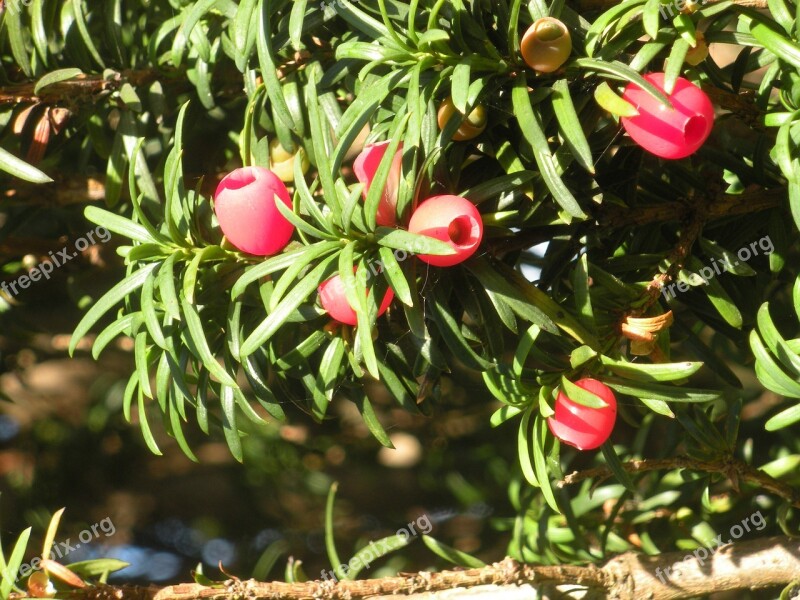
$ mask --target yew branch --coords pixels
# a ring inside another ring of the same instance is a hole
[[[460,599],[511,600],[534,597],[533,588],[560,586],[581,586],[612,600],[680,600],[722,591],[753,590],[786,585],[800,578],[800,541],[783,536],[778,536],[727,544],[709,551],[705,559],[682,552],[672,552],[654,556],[626,553],[613,558],[601,566],[585,565],[538,566],[521,564],[509,558],[483,568],[407,574],[371,580],[351,581],[316,581],[292,583],[229,580],[219,587],[208,587],[197,584],[181,584],[163,588],[126,586],[122,587],[107,586],[87,587],[74,592],[73,597],[80,600],[319,600],[387,600],[391,599],[436,600]]]

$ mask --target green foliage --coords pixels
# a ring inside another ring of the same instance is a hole
[[[114,559],[94,559],[62,565],[52,560],[42,560],[42,568],[31,568],[36,565],[30,563],[21,569],[28,547],[32,528],[29,527],[21,533],[7,559],[1,542],[0,545],[0,599],[7,600],[13,592],[27,598],[26,589],[32,596],[34,592],[29,581],[33,574],[44,574],[44,584],[40,580],[36,585],[46,586],[53,584],[52,593],[63,595],[73,589],[76,583],[85,586],[87,581],[103,583],[107,581],[109,574],[127,567],[128,563]],[[64,508],[55,512],[50,519],[45,533],[41,555],[42,559],[49,559]]]
[[[722,461],[745,453],[738,439],[741,406],[753,393],[742,386],[742,368],[751,366],[762,385],[783,398],[761,427],[785,435],[800,419],[800,386],[800,284],[796,243],[800,221],[800,21],[794,1],[770,0],[768,13],[723,1],[665,18],[657,0],[626,0],[603,11],[582,11],[579,2],[339,0],[323,7],[315,0],[155,0],[146,3],[75,1],[59,4],[40,1],[2,15],[2,85],[27,81],[42,101],[74,108],[56,149],[37,167],[17,159],[25,143],[4,132],[0,168],[19,178],[44,183],[48,171],[105,172],[107,208],[88,207],[85,217],[130,241],[117,250],[127,268],[124,277],[90,307],[75,330],[69,350],[102,323],[92,351],[96,357],[117,335],[133,338],[136,367],[124,393],[124,415],[137,418],[148,447],[159,453],[153,428],[157,419],[191,459],[197,460],[182,429],[193,419],[204,432],[221,432],[237,461],[243,458],[241,437],[272,419],[285,420],[289,402],[320,422],[337,396],[353,402],[376,441],[390,448],[392,442],[365,391],[365,384],[379,379],[403,410],[427,415],[436,410],[439,376],[463,367],[477,372],[500,405],[489,421],[494,427],[515,427],[523,485],[514,483],[509,496],[520,516],[510,527],[513,551],[524,561],[590,560],[634,547],[613,528],[615,512],[603,516],[599,548],[589,548],[584,533],[597,530],[592,514],[607,501],[640,500],[634,519],[645,552],[660,550],[648,528],[662,509],[680,511],[702,496],[706,513],[724,512],[708,497],[716,475],[682,473],[677,469],[641,477],[626,472],[621,461],[643,457],[646,435],[667,429],[686,442],[659,449],[662,457],[686,453],[697,459]],[[307,175],[295,159],[291,210],[277,204],[298,233],[283,253],[263,260],[237,251],[224,239],[214,218],[207,180],[237,164],[268,166],[273,141],[307,156],[313,167]],[[679,75],[704,86],[721,107],[712,138],[693,158],[659,161],[620,135],[619,117],[633,114],[620,92],[635,82],[664,104],[669,100],[641,76],[648,71],[665,71],[668,89]],[[571,383],[589,375],[605,381],[620,397],[620,420],[639,434],[604,446],[596,461],[607,466],[614,481],[570,497],[554,483],[578,455],[555,440],[546,425],[559,390],[585,406],[598,406],[599,398]],[[376,224],[376,212],[396,148],[404,158],[397,213],[405,219],[418,202],[437,193],[461,194],[479,206],[486,229],[482,250],[462,266],[441,270],[399,255],[448,253],[445,243]],[[571,59],[555,74],[538,74],[526,67],[518,53],[520,33],[545,14],[560,18],[570,27],[574,48]],[[355,328],[331,324],[316,299],[317,286],[338,272],[359,317]],[[448,95],[464,115],[484,104],[490,125],[473,143],[453,142],[457,119],[438,129],[437,106]],[[367,141],[391,140],[365,201],[348,168],[368,126]],[[676,321],[644,341],[623,330],[626,318],[653,319],[671,310]],[[721,65],[715,53],[693,66],[686,55],[700,43],[737,48],[735,60]],[[425,537],[425,543],[442,558],[474,567],[460,552]],[[390,287],[398,298],[386,317],[377,318],[379,300]],[[659,296],[658,282],[673,279],[689,291]],[[687,546],[701,541],[673,522]],[[24,221],[25,208],[10,216],[6,229]],[[521,274],[532,266],[541,269],[536,284]],[[762,197],[776,199],[762,210],[747,209]],[[732,268],[703,275],[711,265],[726,263]],[[329,534],[329,557],[339,561]],[[697,509],[684,522],[702,520]]]

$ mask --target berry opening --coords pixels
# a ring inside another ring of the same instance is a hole
[[[695,115],[688,119],[684,127],[684,138],[687,144],[692,145],[701,143],[704,139],[707,128],[707,121],[705,117],[701,115]]]
[[[250,169],[243,168],[225,178],[225,189],[232,190],[238,190],[246,187],[255,181],[257,177],[255,173]]]
[[[542,42],[552,42],[562,37],[565,34],[559,24],[549,20],[544,20],[537,25],[535,30],[537,39]]]
[[[448,227],[448,235],[450,239],[455,245],[460,246],[469,245],[472,241],[475,224],[469,216],[464,215],[458,217],[451,222]]]

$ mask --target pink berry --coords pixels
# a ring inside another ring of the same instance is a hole
[[[581,450],[589,450],[597,448],[603,444],[610,436],[615,423],[617,411],[617,403],[616,398],[612,390],[601,382],[591,378],[584,378],[574,383],[579,387],[593,393],[602,399],[608,406],[601,408],[591,408],[572,401],[563,392],[559,392],[556,402],[554,416],[546,420],[553,435],[565,443]]]
[[[292,203],[288,190],[279,177],[266,168],[258,167],[244,167],[232,171],[220,181],[215,194],[214,208],[221,230],[232,245],[243,252],[260,256],[268,256],[280,252],[290,241],[295,228],[279,211],[276,202],[276,198],[291,209]]]
[[[431,265],[447,267],[463,262],[475,253],[482,240],[483,232],[483,224],[480,213],[473,203],[462,197],[451,195],[434,196],[421,203],[412,215],[407,229],[412,233],[428,236],[448,243],[457,253],[449,255],[435,255],[417,254],[419,259]]]
[[[398,190],[401,176],[402,158],[402,142],[393,159],[390,170],[376,214],[376,224],[383,226],[393,226],[397,224],[396,210]],[[389,141],[383,142],[366,146],[354,161],[353,170],[359,182],[364,183],[363,196],[365,200],[377,171],[389,145]]]
[[[714,121],[714,108],[707,95],[698,87],[686,79],[678,77],[672,93],[668,97],[673,106],[672,110],[663,105],[637,85],[630,83],[625,90],[622,97],[637,108],[639,115],[631,117],[622,117],[621,122],[626,131],[635,142],[651,153],[666,159],[679,159],[691,155],[699,149],[708,137],[712,129]],[[664,92],[664,73],[652,73],[644,76],[648,81]]]
[[[345,286],[341,278],[338,274],[324,282],[318,287],[318,292],[321,304],[331,318],[341,323],[353,326],[357,325],[358,320],[356,312],[350,305],[347,300]],[[385,313],[394,298],[394,293],[390,287],[386,292],[378,312],[378,317]]]

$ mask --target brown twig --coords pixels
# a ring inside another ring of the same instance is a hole
[[[680,232],[677,242],[666,258],[668,265],[667,270],[663,273],[658,273],[650,282],[642,293],[643,303],[637,303],[637,309],[633,315],[646,315],[650,307],[656,303],[665,285],[669,284],[683,268],[690,255],[692,247],[700,236],[709,218],[709,205],[701,200],[690,212],[685,226]]]
[[[717,461],[705,461],[688,457],[673,457],[675,458],[634,460],[622,463],[623,469],[629,473],[643,473],[660,470],[689,469],[702,472],[723,474],[731,480],[735,487],[739,480],[758,486],[786,500],[796,507],[800,508],[800,492],[791,486],[735,458]],[[557,483],[558,488],[575,484],[587,479],[604,479],[613,475],[608,467],[603,466],[581,471],[577,471],[567,475]]]
[[[521,564],[509,558],[482,568],[408,574],[369,580],[343,581],[315,581],[291,583],[230,580],[215,588],[196,584],[181,584],[163,588],[127,586],[123,587],[106,586],[86,587],[71,594],[77,600],[294,600],[390,600],[434,600],[478,598],[485,600],[506,600],[533,596],[533,588],[560,586],[583,586],[613,600],[680,600],[716,592],[760,589],[786,585],[800,578],[800,541],[782,536],[778,536],[722,545],[707,552],[705,558],[679,551],[650,556],[626,552],[601,565],[572,565],[550,566]]]
[[[665,285],[673,281],[685,264],[690,255],[692,247],[699,237],[708,221],[738,215],[758,212],[779,206],[786,195],[786,191],[781,189],[748,191],[738,195],[716,194],[711,190],[693,199],[686,199],[675,204],[683,204],[683,209],[679,209],[675,216],[683,220],[685,225],[680,232],[677,242],[672,250],[666,257],[669,266],[665,272],[656,274],[642,293],[641,299],[634,304],[636,308],[631,315],[646,315],[650,307],[656,303]],[[646,223],[637,222],[637,211],[618,212],[619,220],[626,225],[641,225]],[[656,205],[655,212],[660,209]]]
[[[184,73],[180,69],[162,70],[149,68],[137,70],[124,70],[107,79],[100,75],[80,75],[74,78],[47,86],[36,95],[35,90],[36,82],[27,82],[0,87],[0,106],[27,104],[64,104],[73,105],[83,101],[94,101],[121,87],[126,83],[136,87],[150,84],[158,79],[167,82],[190,85]],[[290,74],[305,67],[308,61],[332,57],[333,53],[329,50],[325,49],[314,55],[306,51],[296,52],[293,56],[277,68],[278,79],[283,79]],[[239,71],[223,72],[221,77],[217,78],[223,86],[221,93],[226,96],[243,94],[243,85]]]
[[[750,125],[756,127],[763,128],[762,115],[762,111],[755,102],[755,93],[750,90],[743,90],[737,93],[709,84],[702,84],[702,89],[716,106],[741,116]]]

